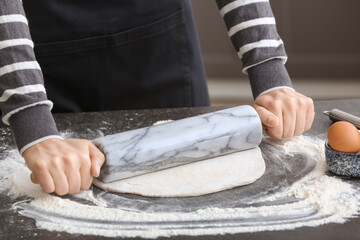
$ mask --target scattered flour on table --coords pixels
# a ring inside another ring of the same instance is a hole
[[[264,141],[289,154],[300,152],[308,154],[317,162],[317,166],[312,172],[285,191],[269,196],[263,200],[270,202],[285,196],[295,196],[299,201],[277,205],[268,204],[260,207],[232,208],[208,208],[186,213],[172,212],[155,213],[137,212],[107,207],[106,203],[98,201],[93,195],[91,190],[82,192],[74,197],[87,201],[92,204],[83,204],[72,200],[43,193],[38,185],[32,184],[29,177],[30,172],[26,167],[16,151],[10,151],[5,159],[0,160],[0,188],[10,196],[16,196],[26,195],[31,196],[30,200],[17,202],[13,206],[21,214],[36,219],[37,227],[53,231],[65,231],[70,233],[119,237],[134,237],[155,238],[161,236],[230,234],[234,233],[292,229],[305,226],[317,226],[333,222],[342,223],[357,214],[359,210],[359,203],[360,194],[352,185],[334,177],[324,175],[326,168],[324,152],[324,141],[314,137],[301,136],[288,140],[276,141],[264,138]]]
[[[154,123],[153,126],[154,126],[166,123],[172,122],[174,120],[169,119],[167,120],[160,120]]]

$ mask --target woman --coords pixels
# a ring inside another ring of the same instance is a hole
[[[59,135],[50,111],[54,102],[54,112],[69,112],[145,108],[207,106],[209,101],[201,55],[189,0],[111,0],[95,1],[53,0],[23,1],[28,20],[24,17],[24,11],[20,0],[5,0],[0,3],[0,87],[2,94],[0,104],[4,123],[10,125],[17,145],[29,168],[33,171],[32,180],[39,183],[44,191],[61,195],[89,188],[93,176],[97,176],[104,159],[104,155],[88,141],[63,139]],[[243,72],[248,73],[255,100],[254,105],[264,123],[268,128],[268,135],[277,138],[298,135],[310,128],[314,115],[312,100],[294,91],[284,65],[287,57],[282,42],[277,33],[274,19],[269,2],[262,0],[216,0],[228,28],[230,37],[243,63]],[[36,45],[34,54],[30,33]],[[43,75],[45,80],[46,92],[43,83]]]

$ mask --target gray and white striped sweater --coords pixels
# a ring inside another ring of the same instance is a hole
[[[11,127],[17,145],[21,153],[29,147],[41,141],[51,138],[60,138],[50,111],[53,103],[47,99],[41,69],[35,58],[33,49],[34,45],[29,32],[28,23],[20,0],[0,0],[0,107],[2,114],[2,121]],[[230,38],[243,63],[243,72],[249,74],[254,97],[258,96],[276,88],[291,87],[291,82],[284,65],[287,58],[283,44],[277,33],[274,17],[268,0],[216,0],[221,13],[227,26]]]

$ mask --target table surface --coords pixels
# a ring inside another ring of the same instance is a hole
[[[105,135],[110,134],[112,129],[117,129],[121,131],[129,130],[150,125],[157,121],[167,119],[178,119],[201,114],[218,110],[225,107],[205,107],[203,108],[191,108],[169,109],[145,110],[119,111],[91,113],[57,114],[54,116],[58,125],[59,131],[65,133],[69,131],[79,133],[81,137],[92,139],[98,135],[97,129],[106,124],[111,125],[111,129],[102,128],[100,129]],[[215,239],[252,239],[256,240],[267,239],[287,240],[306,239],[360,239],[360,217],[349,219],[345,224],[337,224],[333,223],[317,227],[302,227],[294,230],[274,231],[268,231],[252,233],[243,233],[231,235],[224,235],[188,237],[180,236],[173,237],[170,239],[206,239],[210,240]],[[86,239],[90,240],[95,239],[105,239],[105,237],[93,236],[76,235],[63,232],[52,232],[35,228],[35,220],[19,215],[16,211],[11,209],[12,200],[3,193],[0,197],[0,239]],[[306,135],[316,135],[325,134],[331,123],[327,116],[322,114],[323,111],[335,108],[360,116],[360,99],[351,99],[349,100],[321,101],[315,102],[315,106],[316,116],[311,130],[306,133]],[[11,134],[8,127],[0,125],[0,146],[5,145],[14,148]],[[344,179],[347,181],[351,181],[360,187],[360,183],[359,179]],[[157,238],[160,239],[169,239],[167,238]]]

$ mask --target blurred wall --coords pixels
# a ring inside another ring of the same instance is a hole
[[[349,98],[360,98],[360,0],[303,0],[299,1],[279,0],[270,0],[277,23],[278,31],[284,41],[286,50],[289,58],[286,66],[292,79],[293,84],[296,90],[316,100],[344,99]],[[250,104],[253,100],[247,76],[241,73],[241,63],[228,37],[225,25],[219,13],[215,0],[192,0],[196,22],[198,29],[209,86],[211,100],[213,105]]]
[[[278,31],[284,42],[289,58],[286,65],[290,74],[294,78],[360,78],[360,0],[303,0],[299,1],[279,0],[270,0],[277,21]],[[209,78],[218,77],[234,78],[243,77],[240,71],[240,62],[228,38],[225,25],[220,16],[215,0],[192,0],[193,6],[201,42],[206,69]]]

